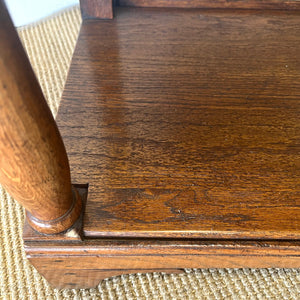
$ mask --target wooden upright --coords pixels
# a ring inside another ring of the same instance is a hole
[[[50,110],[44,98],[38,83],[2,0],[0,4],[0,118],[0,181],[10,194],[26,208],[28,221],[33,228],[43,233],[56,233],[64,231],[71,227],[78,218],[80,214],[81,203],[75,191],[71,187],[69,164],[64,145]]]

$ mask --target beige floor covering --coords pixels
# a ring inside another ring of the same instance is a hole
[[[95,289],[85,290],[56,290],[51,287],[26,260],[21,239],[24,216],[23,209],[0,187],[0,299],[7,299],[143,299],[294,299],[300,299],[300,269],[204,269],[186,270],[186,274],[174,275],[169,275],[158,273],[119,276],[102,281]],[[26,28],[19,29],[19,33],[27,51],[42,88],[54,115],[56,114],[62,90],[81,21],[79,9],[76,7],[42,22]]]

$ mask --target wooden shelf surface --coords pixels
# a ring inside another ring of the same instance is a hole
[[[72,182],[76,184],[89,184],[88,197],[84,219],[84,234],[88,237],[127,237],[243,239],[300,239],[299,161],[300,69],[300,12],[276,11],[190,10],[138,8],[117,8],[113,20],[83,21],[57,119],[70,161]]]

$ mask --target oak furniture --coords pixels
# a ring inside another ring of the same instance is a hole
[[[299,129],[300,93],[300,1],[268,0],[194,0],[190,1],[178,0],[81,0],[83,21],[57,117],[55,123],[4,5],[0,0],[0,181],[11,195],[25,207],[27,215],[23,234],[27,258],[51,284],[57,287],[93,287],[103,278],[120,274],[153,271],[182,272],[184,268],[231,267],[265,268],[270,267],[300,267]]]

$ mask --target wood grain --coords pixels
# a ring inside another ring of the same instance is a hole
[[[300,239],[299,172],[300,17],[299,12],[168,10],[134,8],[116,9],[116,17],[111,21],[83,22],[57,119],[70,158],[72,178],[77,183],[89,183],[89,193],[84,224],[84,235],[92,237],[150,237],[292,239]]]
[[[71,227],[80,214],[81,202],[77,199],[76,194],[72,195],[69,166],[66,151],[54,120],[45,100],[23,48],[7,12],[3,0],[0,4],[0,129],[0,181],[7,191],[27,209],[28,221],[32,227],[44,233],[54,233],[63,231]]]
[[[233,0],[235,1],[229,0],[119,0],[118,3],[121,6],[147,7],[166,7],[189,8],[218,8],[225,9],[223,8],[248,9],[285,9],[300,10],[300,2],[297,0]]]
[[[300,247],[299,241],[226,241],[218,241],[214,240],[206,241],[188,240],[184,241],[168,240],[103,240],[98,240],[75,243],[68,242],[62,243],[38,242],[26,243],[25,247],[28,259],[49,282],[59,288],[93,288],[105,277],[131,273],[143,273],[151,271],[164,272],[180,272],[184,268],[220,268],[261,267],[265,268],[272,267],[290,267],[295,268],[300,267],[299,253]]]
[[[56,270],[53,267],[57,263],[50,259],[45,261],[37,259],[37,260],[34,259],[30,261],[36,265],[37,263],[38,267],[42,262],[43,266],[41,269],[38,268],[39,271],[51,286],[60,289],[88,289],[90,288],[95,289],[100,282],[104,279],[111,277],[122,275],[140,273],[146,273],[157,272],[177,274],[180,273],[184,273],[183,269],[142,269],[126,269],[124,270],[120,269],[112,270],[90,269],[72,269],[67,271],[62,269]],[[50,265],[52,264],[52,268]]]
[[[113,0],[80,0],[80,5],[82,18],[85,19],[112,19],[113,17]]]

